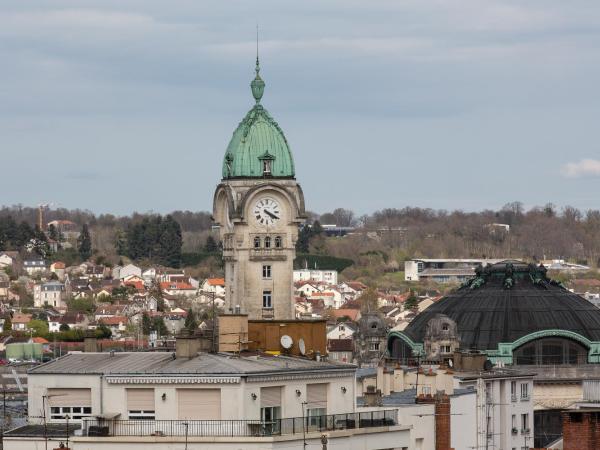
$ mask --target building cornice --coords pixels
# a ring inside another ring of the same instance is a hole
[[[108,384],[239,384],[241,379],[240,377],[222,377],[190,376],[107,376],[106,380]]]
[[[324,372],[305,372],[294,374],[295,373],[279,374],[252,375],[247,377],[247,382],[264,382],[296,380],[309,380],[333,378],[354,377],[355,372],[353,369],[348,371]]]

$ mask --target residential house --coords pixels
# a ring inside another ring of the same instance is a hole
[[[205,292],[215,293],[214,294],[219,297],[225,297],[225,282],[224,278],[210,278],[205,280],[202,286],[201,290]]]
[[[368,288],[366,285],[361,282],[353,281],[350,281],[339,284],[338,288],[345,298],[351,300],[357,298],[362,292]]]
[[[18,252],[14,251],[2,251],[4,252],[0,252],[0,269],[13,266],[17,263],[18,257]]]
[[[343,319],[345,318],[353,322],[357,322],[361,319],[361,314],[360,309],[341,308],[336,310],[331,310],[331,315],[336,319]]]
[[[127,317],[123,316],[113,316],[109,317],[104,317],[98,320],[98,324],[106,325],[111,331],[114,336],[118,336],[125,331],[128,323]]]
[[[296,294],[305,297],[310,297],[320,292],[321,290],[319,286],[316,282],[310,281],[299,281],[294,283],[295,289]]]
[[[33,275],[37,273],[41,273],[46,271],[47,267],[46,261],[42,259],[38,258],[30,258],[23,261],[23,268],[25,272],[29,275]]]
[[[58,278],[60,280],[64,280],[65,276],[66,266],[64,262],[60,261],[54,261],[50,266],[50,271],[55,274]]]
[[[122,316],[126,307],[125,305],[115,304],[100,304],[96,309],[94,313],[94,317],[95,321],[100,321],[107,318],[118,316]]]
[[[128,276],[135,275],[141,278],[142,276],[142,272],[141,268],[132,264],[128,264],[124,266],[115,266],[112,271],[112,279],[120,279],[122,280],[128,277]]]
[[[351,322],[340,322],[330,327],[329,331],[327,333],[327,339],[330,340],[351,339],[357,330],[357,325]]]
[[[73,239],[77,239],[80,234],[79,228],[77,224],[71,221],[67,220],[54,220],[47,223],[47,227],[54,226],[58,233],[62,235],[66,240]]]
[[[338,285],[338,272],[334,270],[300,269],[302,270],[293,270],[293,282],[302,281],[312,281],[324,283],[330,285]]]
[[[329,360],[334,361],[345,363],[351,363],[353,360],[353,355],[354,347],[352,339],[331,339],[327,341],[328,356]]]
[[[47,282],[34,285],[34,307],[41,308],[45,306],[51,306],[56,308],[63,309],[67,306],[65,302],[66,298],[66,292],[65,285],[58,281],[49,281]]]
[[[49,324],[49,331],[54,332],[60,331],[60,325],[67,325],[71,329],[76,329],[87,330],[89,323],[89,321],[86,315],[80,312],[67,312],[67,313],[58,319],[59,320],[53,319]]]
[[[29,324],[32,319],[32,315],[30,314],[15,313],[12,318],[12,330],[19,331],[23,331],[27,330]]]
[[[197,294],[197,289],[192,286],[191,284],[182,282],[160,282],[160,288],[162,292],[168,295],[175,296],[179,296],[192,297]]]
[[[10,280],[8,276],[4,272],[0,272],[0,300],[4,300],[8,299],[9,293],[10,284]]]

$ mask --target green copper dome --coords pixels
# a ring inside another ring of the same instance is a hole
[[[256,66],[256,76],[251,83],[251,90],[256,103],[240,123],[234,132],[226,151],[223,163],[222,175],[224,179],[235,178],[294,177],[295,173],[293,158],[287,141],[282,130],[268,112],[260,103],[264,90],[265,84],[259,74],[259,63],[257,57]]]

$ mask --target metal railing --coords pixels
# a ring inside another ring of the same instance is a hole
[[[397,409],[365,412],[278,419],[273,421],[249,420],[129,420],[88,418],[84,419],[82,429],[85,436],[107,437],[112,436],[166,436],[212,437],[216,436],[227,437],[263,437],[338,430],[390,426],[397,424]]]

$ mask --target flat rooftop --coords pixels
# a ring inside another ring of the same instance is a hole
[[[55,360],[35,367],[27,372],[31,375],[42,374],[91,374],[114,375],[184,375],[231,376],[256,375],[276,372],[280,373],[297,372],[332,371],[338,372],[355,371],[356,366],[347,363],[318,361],[298,357],[276,356],[265,355],[241,356],[225,353],[200,353],[194,358],[174,358],[172,353],[138,352],[116,353],[70,353]]]

